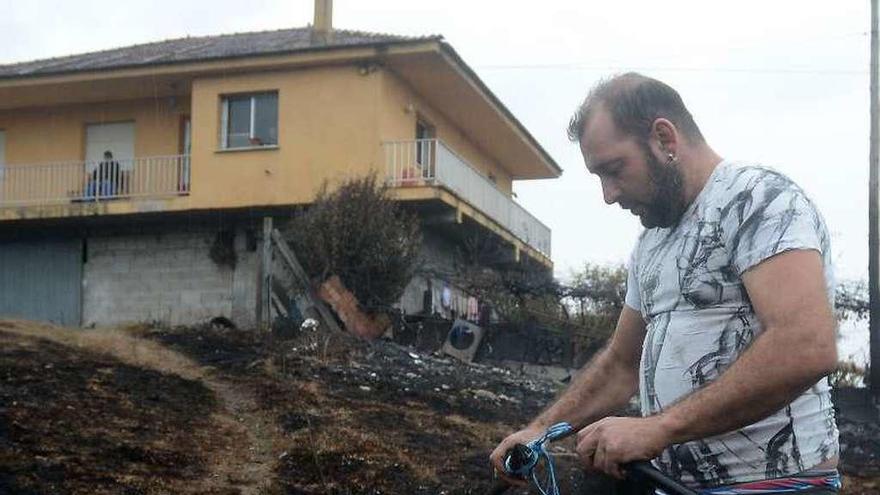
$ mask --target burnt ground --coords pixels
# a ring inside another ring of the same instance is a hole
[[[498,440],[536,414],[564,385],[544,379],[527,379],[490,366],[467,364],[382,341],[370,345],[341,338],[327,342],[313,334],[289,340],[255,337],[254,333],[208,327],[193,329],[142,329],[127,338],[158,343],[155,360],[142,360],[145,351],[129,352],[130,341],[109,351],[38,336],[0,325],[0,493],[31,494],[55,493],[378,494],[451,494],[486,493],[492,482],[486,456]],[[846,494],[880,493],[880,447],[875,423],[844,420],[841,424],[845,469],[862,476],[848,477]],[[577,468],[565,442],[556,460],[563,493],[613,493],[610,482],[585,476]],[[180,354],[191,360],[173,365]],[[51,329],[55,332],[91,332]]]
[[[127,365],[107,356],[79,349],[75,350],[44,339],[20,337],[0,330],[0,493],[118,493],[135,494],[185,491],[186,483],[205,475],[207,452],[221,447],[215,439],[208,417],[217,404],[210,390],[200,383],[155,371]]]

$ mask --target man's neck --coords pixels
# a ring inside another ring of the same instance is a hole
[[[705,186],[708,180],[717,166],[721,163],[722,157],[716,153],[707,145],[703,145],[687,155],[681,157],[682,163],[682,173],[684,177],[684,188],[685,204],[689,206],[693,203]]]

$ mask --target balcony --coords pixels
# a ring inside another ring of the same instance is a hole
[[[446,188],[489,217],[517,238],[549,258],[551,254],[551,230],[513,200],[484,175],[459,156],[438,138],[406,141],[383,142],[386,165],[387,182],[390,186],[399,187],[426,185]]]
[[[190,155],[171,155],[112,160],[108,162],[83,161],[29,165],[10,165],[0,168],[0,208],[27,206],[110,201],[138,198],[157,198],[190,194]]]

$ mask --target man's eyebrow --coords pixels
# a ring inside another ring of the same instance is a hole
[[[592,167],[588,167],[589,172],[595,174],[603,173],[608,168],[617,163],[622,161],[622,158],[612,158],[598,163],[593,165]]]

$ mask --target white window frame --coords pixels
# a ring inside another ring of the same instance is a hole
[[[277,108],[278,102],[278,91],[261,91],[252,93],[226,94],[221,96],[221,116],[220,137],[221,149],[229,149],[231,150],[238,149],[272,147],[277,147],[279,144],[267,144],[230,147],[228,127],[229,121],[229,99],[236,98],[248,97],[250,102],[249,119],[249,130],[248,137],[250,141],[255,138],[254,130],[255,124],[256,97],[273,93],[276,97],[276,114],[278,114]]]

